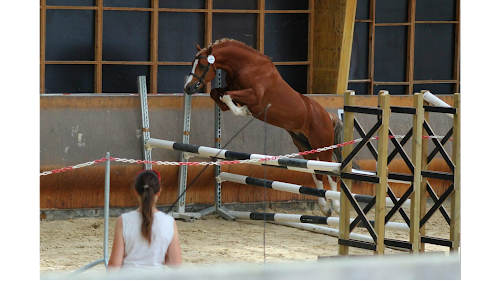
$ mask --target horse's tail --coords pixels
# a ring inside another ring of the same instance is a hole
[[[330,113],[329,114],[333,124],[334,130],[334,144],[339,144],[343,142],[343,122],[337,115]],[[342,156],[342,147],[339,147],[334,149],[333,154],[336,162],[341,163],[343,159]],[[353,169],[361,170],[361,167],[357,159],[353,159],[352,163],[353,165]]]

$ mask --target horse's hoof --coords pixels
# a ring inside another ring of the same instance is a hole
[[[321,210],[323,214],[327,217],[330,217],[332,213],[333,212],[329,209],[327,212],[325,212],[322,210]]]

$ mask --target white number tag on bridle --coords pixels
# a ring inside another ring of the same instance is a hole
[[[208,63],[212,64],[215,63],[215,57],[213,55],[209,55],[207,58]]]

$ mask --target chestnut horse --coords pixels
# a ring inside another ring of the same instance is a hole
[[[271,60],[266,56],[241,42],[227,38],[219,40],[203,49],[197,44],[198,52],[192,64],[192,70],[186,82],[184,89],[187,94],[193,94],[201,87],[213,80],[216,74],[216,69],[223,69],[226,73],[226,87],[211,89],[210,96],[223,111],[231,110],[235,115],[252,115],[264,122],[264,114],[260,114],[270,104],[267,114],[267,123],[285,129],[291,136],[294,144],[300,152],[329,146],[342,142],[343,123],[336,115],[329,113],[315,101],[297,92],[285,82]],[[305,155],[304,158],[310,160],[332,161],[341,162],[341,149],[337,147],[336,151],[329,150],[313,154]],[[319,207],[325,215],[330,216],[332,207],[338,213],[339,201],[328,203],[324,198],[319,198]],[[313,179],[318,189],[323,189],[323,175],[313,174]],[[337,189],[337,184],[331,177],[327,176],[331,189]]]

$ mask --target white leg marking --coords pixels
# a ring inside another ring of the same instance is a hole
[[[331,176],[327,176],[329,184],[330,184],[332,192],[333,191],[338,191],[337,188],[337,182],[333,181],[333,180]],[[333,200],[333,207],[335,212],[340,215],[340,204],[339,200]]]
[[[322,213],[328,216],[329,216],[331,212],[329,207],[325,198],[319,197],[318,198],[318,204],[320,209]],[[323,182],[318,180],[314,174],[312,174],[312,177],[317,189],[323,190]]]
[[[195,73],[195,69],[196,69],[198,63],[198,59],[196,59],[193,64],[193,67],[191,73]],[[187,80],[184,86],[184,88],[192,81],[193,77],[193,75],[190,75]]]
[[[251,115],[251,114],[246,105],[241,107],[239,107],[235,104],[234,103],[229,95],[223,95],[221,100],[230,108],[231,112],[235,115],[243,115],[241,116]]]

